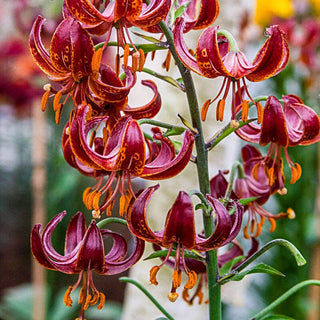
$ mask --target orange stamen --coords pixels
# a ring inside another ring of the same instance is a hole
[[[139,56],[140,56],[139,52],[134,52],[132,55],[132,70],[131,70],[133,74],[136,73],[138,66]]]
[[[143,69],[145,62],[146,57],[145,56],[144,51],[140,48],[138,51],[140,55],[139,58],[139,65],[138,70],[140,73]]]
[[[70,296],[71,292],[73,287],[71,286],[69,286],[65,293],[64,298],[64,304],[68,307],[72,307],[72,304],[73,302]]]
[[[257,122],[258,124],[262,123],[263,119],[263,108],[260,102],[256,102],[256,105],[255,103],[257,110]]]
[[[262,229],[262,227],[261,223],[257,223],[256,229],[256,233],[255,233],[254,237],[259,237],[261,233]]]
[[[278,194],[283,195],[287,194],[287,189],[286,188],[282,188],[282,189],[277,191]]]
[[[45,111],[45,110],[47,103],[50,93],[50,87],[49,90],[46,90],[42,97],[41,102],[41,111]]]
[[[247,100],[243,100],[242,103],[242,119],[245,123],[247,121],[249,112],[249,107],[248,102]]]
[[[101,196],[101,192],[97,191],[94,195],[92,201],[92,206],[94,210],[98,211],[99,209],[99,201]]]
[[[158,282],[156,277],[159,270],[160,269],[159,266],[153,266],[150,270],[150,279],[149,279],[151,284],[156,285],[158,285]]]
[[[81,304],[83,303],[86,297],[85,289],[82,287],[79,294],[78,303]]]
[[[127,192],[126,194],[121,195],[119,202],[119,214],[121,217],[125,214],[126,214],[128,208],[132,197],[131,193]]]
[[[168,50],[165,61],[163,62],[162,67],[167,71],[169,71],[171,59],[171,52]]]
[[[57,110],[55,112],[55,120],[56,124],[59,124],[61,119],[62,110],[63,104],[61,103],[57,106]]]
[[[192,271],[188,273],[188,280],[184,288],[188,289],[192,289],[196,283],[197,281],[197,276],[196,272],[192,270]]]
[[[274,232],[276,228],[276,220],[274,218],[270,218],[268,219],[271,225],[271,226],[269,230],[270,233]]]
[[[246,239],[250,239],[250,237],[248,233],[248,229],[247,231],[248,227],[247,224],[243,229],[244,238]]]
[[[58,91],[55,95],[53,103],[53,110],[56,112],[59,108],[60,104],[60,100],[62,96],[62,91]]]
[[[130,54],[130,51],[129,44],[126,44],[124,49],[123,62],[124,68],[127,68],[128,64],[128,58]]]
[[[87,199],[88,196],[91,191],[91,187],[88,187],[84,190],[82,198],[84,204],[86,203]]]
[[[258,181],[258,172],[260,165],[260,163],[256,163],[258,164],[255,164],[252,170],[252,175],[255,180]]]
[[[293,184],[298,180],[300,179],[302,172],[301,166],[297,163],[295,163],[294,166],[291,166],[291,178],[290,183]]]
[[[100,219],[101,218],[101,214],[100,210],[92,210],[92,217],[95,219]]]
[[[216,117],[217,121],[223,121],[224,112],[225,106],[225,99],[222,99],[218,101],[216,112]]]
[[[266,174],[269,180],[269,185],[271,186],[273,185],[275,181],[274,180],[274,168],[272,167],[270,168],[265,168],[266,170]]]
[[[287,210],[288,218],[290,219],[294,219],[295,217],[295,213],[293,209],[292,208],[288,208]]]
[[[209,99],[207,100],[206,100],[202,107],[201,112],[201,120],[204,121],[205,121],[207,114],[208,109],[211,103],[211,100]]]
[[[174,289],[175,287],[175,289],[179,287],[180,287],[181,283],[181,270],[175,270],[173,271],[172,280],[172,285]]]
[[[94,52],[92,59],[91,65],[92,69],[92,75],[93,79],[97,79],[99,75],[100,66],[102,57],[103,50],[104,49],[100,48],[98,50]]]
[[[86,298],[86,299],[83,309],[86,310],[87,310],[87,309],[91,303],[90,304],[91,296],[89,293]]]
[[[97,309],[100,310],[104,307],[105,303],[105,295],[103,293],[99,292],[100,303],[98,304]]]

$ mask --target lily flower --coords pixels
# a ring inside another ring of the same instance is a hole
[[[119,190],[126,208],[131,198],[135,196],[131,186],[131,177],[138,177],[151,180],[168,179],[180,173],[188,163],[192,154],[194,138],[191,132],[186,131],[180,152],[177,154],[171,141],[162,135],[159,129],[153,128],[155,142],[160,142],[160,146],[155,143],[147,142],[137,121],[130,116],[121,117],[114,126],[108,128],[108,117],[94,117],[86,119],[89,107],[85,105],[80,105],[77,110],[74,118],[66,129],[63,141],[63,146],[66,157],[72,166],[78,168],[80,172],[85,172],[98,178],[98,184],[92,188],[87,188],[84,194],[84,201],[87,207],[98,215],[112,205],[113,201],[118,190]],[[105,174],[109,175],[108,181],[103,185],[103,179]],[[98,127],[103,133],[102,137],[96,136]],[[116,187],[112,191],[112,182],[117,179]],[[106,195],[100,204],[101,195]],[[128,184],[128,189],[125,189],[125,180]],[[91,138],[87,137],[91,131]],[[124,213],[126,209],[119,212]]]
[[[289,50],[285,35],[276,24],[270,27],[265,31],[269,37],[260,49],[251,64],[245,55],[238,47],[230,33],[220,31],[218,26],[210,27],[203,31],[197,43],[195,57],[190,53],[183,40],[184,23],[183,19],[177,19],[173,33],[175,46],[180,59],[186,67],[200,75],[209,78],[224,77],[223,83],[216,97],[205,102],[201,114],[202,120],[205,120],[208,108],[214,102],[223,94],[222,98],[218,101],[216,113],[217,120],[222,121],[224,112],[225,102],[231,86],[232,88],[232,119],[236,118],[236,99],[240,99],[242,106],[242,119],[246,122],[248,114],[248,100],[243,100],[240,94],[242,85],[250,100],[256,105],[258,114],[258,122],[262,122],[262,108],[260,104],[253,101],[248,91],[246,80],[254,82],[262,81],[276,75],[286,66],[289,56]]]
[[[168,253],[161,265],[152,267],[150,271],[150,282],[155,285],[158,284],[156,276],[159,270],[168,260],[173,249],[177,250],[172,278],[172,286],[171,291],[168,295],[169,301],[174,302],[178,297],[177,289],[181,284],[181,275],[182,269],[188,274],[188,280],[185,286],[186,289],[192,289],[196,283],[197,279],[197,274],[187,266],[184,255],[185,249],[203,252],[218,248],[228,243],[234,239],[240,230],[242,219],[243,207],[237,203],[235,203],[236,212],[231,216],[221,202],[207,194],[207,199],[214,212],[216,220],[216,228],[210,237],[205,238],[196,234],[195,227],[193,205],[190,198],[187,193],[180,191],[174,203],[168,212],[164,229],[158,232],[153,232],[150,228],[146,216],[146,212],[147,206],[153,194],[159,188],[159,184],[145,189],[137,198],[130,207],[128,211],[127,218],[128,227],[132,234],[146,241],[162,247],[168,248]]]
[[[276,220],[283,218],[293,219],[295,215],[292,209],[288,209],[286,213],[272,214],[261,206],[267,201],[272,194],[278,190],[277,185],[270,186],[268,177],[266,174],[264,167],[261,163],[264,159],[258,149],[251,145],[247,145],[242,148],[241,153],[245,177],[238,177],[235,182],[234,191],[238,198],[243,198],[258,197],[244,207],[248,214],[247,222],[243,230],[244,238],[257,237],[260,235],[266,219],[270,222],[270,228],[269,232],[273,232],[276,227]]]
[[[67,290],[64,297],[64,302],[68,307],[72,307],[72,300],[70,294],[79,286],[82,278],[82,284],[79,297],[79,304],[81,304],[81,308],[79,320],[84,318],[85,310],[91,305],[98,304],[97,309],[103,309],[105,301],[105,295],[96,288],[93,282],[92,273],[94,271],[102,275],[111,275],[120,273],[126,270],[136,263],[142,256],[144,249],[144,242],[138,238],[135,239],[134,247],[130,255],[127,258],[127,242],[121,234],[105,229],[99,229],[93,219],[87,229],[86,224],[83,214],[79,212],[71,218],[66,232],[64,254],[62,255],[53,248],[52,241],[52,235],[59,222],[67,215],[65,210],[51,220],[41,234],[41,224],[36,224],[33,228],[31,234],[31,246],[32,252],[35,258],[40,264],[46,268],[68,274],[79,274],[78,280],[74,286],[70,286]],[[112,246],[108,253],[105,253],[103,238],[111,239]]]
[[[39,68],[47,75],[49,79],[57,83],[61,87],[57,90],[49,84],[44,86],[45,91],[41,103],[42,110],[44,110],[48,99],[52,93],[54,96],[53,107],[56,114],[56,121],[59,122],[62,108],[68,98],[72,95],[75,105],[81,104],[84,100],[88,103],[103,104],[110,104],[124,106],[130,90],[135,83],[136,79],[129,69],[125,69],[126,78],[124,82],[120,80],[116,74],[110,67],[100,63],[91,38],[87,31],[83,29],[80,23],[75,19],[70,17],[63,19],[56,29],[50,44],[50,53],[46,50],[41,40],[41,29],[45,19],[38,15],[31,30],[29,40],[29,45],[32,56]],[[65,99],[61,104],[60,100],[63,95],[67,95]]]
[[[132,55],[133,65],[137,63],[140,72],[143,66],[145,57],[143,51],[136,48],[132,40],[128,29],[132,26],[135,26],[144,29],[150,30],[166,17],[170,9],[171,4],[171,0],[152,0],[148,5],[142,0],[127,0],[123,1],[117,0],[111,2],[106,0],[104,8],[100,8],[104,1],[97,1],[93,2],[89,0],[65,0],[65,11],[69,11],[76,19],[80,21],[83,25],[91,34],[100,35],[106,34],[106,43],[108,42],[113,28],[115,27],[117,32],[117,43],[123,48],[125,48],[124,55],[124,61],[128,59],[129,53],[129,44],[135,49]],[[120,59],[118,53],[116,59]],[[116,60],[117,66],[120,62]]]
[[[291,179],[290,183],[294,183],[301,177],[301,168],[299,164],[292,161],[289,156],[288,151],[288,147],[293,147],[299,145],[308,145],[320,141],[320,121],[318,116],[314,110],[304,104],[302,100],[297,96],[293,95],[283,96],[283,107],[280,101],[273,96],[269,96],[264,109],[263,118],[261,125],[254,123],[250,123],[236,131],[237,135],[244,140],[253,143],[259,143],[262,147],[270,143],[269,151],[263,161],[259,164],[257,163],[256,168],[262,164],[269,180],[269,184],[272,188],[276,186],[281,193],[285,193],[283,166],[281,156],[281,149],[283,149],[286,160],[291,170]]]

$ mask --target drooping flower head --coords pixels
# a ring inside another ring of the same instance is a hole
[[[66,232],[64,254],[62,255],[55,250],[52,244],[52,234],[59,223],[65,216],[67,212],[64,211],[54,217],[48,224],[41,234],[41,224],[36,224],[33,228],[31,234],[31,246],[32,252],[35,258],[40,264],[46,268],[68,274],[79,274],[78,280],[74,286],[70,286],[65,293],[64,302],[68,307],[72,307],[72,301],[70,294],[79,286],[82,278],[82,283],[79,298],[79,304],[81,304],[80,319],[84,320],[84,311],[91,305],[98,304],[97,308],[100,309],[104,308],[105,298],[104,294],[97,289],[93,283],[92,272],[94,271],[102,275],[111,275],[120,273],[126,270],[136,263],[142,256],[144,249],[144,242],[140,239],[136,238],[132,252],[128,255],[127,246],[127,242],[124,237],[120,234],[107,229],[99,229],[93,219],[87,229],[86,224],[83,214],[79,212],[71,218]],[[105,252],[103,238],[111,239],[112,246],[108,253]]]
[[[62,108],[69,96],[72,96],[75,106],[84,102],[99,106],[102,110],[107,105],[111,104],[117,109],[123,108],[126,104],[128,95],[136,80],[130,69],[124,69],[126,76],[124,81],[120,80],[115,72],[108,66],[101,63],[94,48],[93,41],[88,33],[77,20],[71,17],[63,19],[56,29],[50,43],[50,52],[46,50],[41,40],[41,29],[45,19],[40,16],[38,16],[33,25],[29,39],[29,45],[32,56],[40,69],[47,75],[49,79],[57,84],[59,88],[55,88],[48,84],[44,86],[45,92],[42,99],[41,107],[44,111],[48,98],[52,93],[54,96],[53,107],[56,114],[56,121],[59,122]],[[62,95],[66,95],[65,101],[61,102]]]
[[[262,81],[276,75],[286,66],[289,56],[289,50],[285,35],[276,24],[270,27],[265,31],[269,37],[258,52],[252,63],[248,59],[242,51],[240,51],[235,41],[229,32],[219,31],[219,26],[210,27],[203,31],[198,41],[195,56],[191,55],[186,46],[183,40],[183,35],[184,23],[182,19],[177,19],[173,33],[175,46],[180,59],[185,65],[188,68],[196,73],[208,78],[224,77],[223,83],[219,92],[215,98],[207,100],[202,109],[202,119],[205,120],[209,105],[218,99],[223,92],[223,97],[219,99],[216,110],[217,120],[223,120],[225,101],[231,86],[232,94],[232,119],[236,118],[236,100],[239,99],[242,103],[242,119],[247,121],[248,113],[248,101],[242,99],[240,87],[243,86],[250,100],[257,106],[258,116],[258,121],[261,122],[262,118],[262,108],[260,104],[254,102],[249,93],[247,88],[246,79],[253,82],[257,82]]]
[[[286,160],[291,170],[291,183],[295,183],[301,176],[301,168],[299,164],[292,161],[289,156],[288,151],[288,147],[293,147],[299,145],[308,145],[319,141],[320,137],[320,121],[318,116],[314,110],[304,104],[302,100],[297,96],[293,95],[287,95],[282,97],[283,103],[283,107],[279,100],[273,96],[269,96],[264,109],[263,121],[261,125],[254,123],[250,123],[241,128],[236,131],[237,135],[244,140],[253,143],[258,143],[262,146],[270,145],[268,153],[264,159],[254,167],[254,173],[260,165],[263,165],[271,187],[275,190],[277,188],[281,193],[285,193],[283,166],[281,155],[281,149],[283,149]]]
[[[181,149],[177,155],[172,143],[168,138],[164,137],[158,128],[154,128],[154,141],[150,142],[145,139],[143,132],[137,121],[130,116],[121,117],[115,124],[108,127],[108,116],[87,118],[89,106],[81,105],[77,110],[75,117],[66,127],[62,141],[65,157],[70,164],[81,172],[97,178],[99,183],[93,188],[87,188],[84,194],[84,201],[88,208],[98,215],[108,208],[112,208],[113,199],[119,189],[127,205],[134,194],[131,185],[131,177],[140,177],[146,179],[155,180],[171,178],[181,172],[189,162],[192,152],[194,138],[191,132],[186,131]],[[116,187],[112,191],[112,181],[117,180]],[[104,175],[109,175],[107,182],[103,183]],[[102,132],[102,136],[97,135],[98,129]],[[125,180],[128,184],[128,189],[125,189]]]
[[[130,207],[127,216],[127,221],[129,229],[134,235],[146,241],[163,247],[168,248],[168,254],[160,266],[154,266],[150,271],[150,283],[157,285],[156,274],[169,258],[172,251],[175,249],[176,255],[172,280],[172,287],[168,297],[173,302],[177,299],[178,295],[176,291],[181,284],[181,267],[188,274],[188,280],[184,288],[191,289],[195,284],[198,276],[194,270],[190,270],[185,261],[184,254],[185,249],[203,252],[218,248],[228,243],[234,239],[240,230],[242,219],[243,207],[235,202],[235,213],[231,216],[223,204],[209,195],[207,195],[207,199],[214,212],[216,223],[215,229],[211,236],[207,238],[197,235],[195,230],[194,213],[193,205],[190,198],[187,193],[180,191],[174,203],[168,212],[164,229],[157,232],[152,231],[149,226],[146,216],[147,206],[153,194],[159,187],[158,185],[148,188],[142,192]]]

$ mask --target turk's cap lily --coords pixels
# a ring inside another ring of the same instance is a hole
[[[72,300],[70,295],[77,287],[83,277],[82,288],[80,292],[79,301],[81,305],[81,316],[84,317],[84,312],[89,306],[99,303],[97,307],[99,309],[103,308],[105,299],[104,294],[98,291],[93,283],[92,274],[93,270],[102,275],[111,275],[120,273],[126,270],[136,263],[142,256],[144,249],[144,242],[136,237],[132,252],[128,254],[128,247],[127,242],[124,237],[120,234],[107,229],[99,229],[93,219],[87,229],[85,219],[81,212],[76,213],[71,219],[68,225],[65,238],[64,254],[57,253],[52,244],[52,235],[57,226],[66,215],[66,210],[53,217],[41,233],[41,224],[36,224],[33,228],[31,234],[31,249],[34,257],[40,264],[46,268],[68,274],[79,274],[79,278],[77,282],[74,286],[70,286],[66,292],[64,302],[68,307],[72,307]],[[104,238],[111,239],[112,244],[110,249],[106,254],[104,243]]]
[[[195,226],[193,205],[188,194],[183,191],[180,191],[174,203],[167,214],[165,225],[164,229],[157,232],[152,231],[147,221],[146,214],[148,204],[153,194],[159,187],[159,185],[147,188],[143,191],[130,206],[128,211],[127,218],[128,227],[132,234],[146,241],[156,245],[168,248],[168,254],[160,266],[154,266],[150,271],[150,280],[152,284],[158,284],[156,277],[157,272],[168,260],[173,249],[176,248],[176,253],[172,285],[171,291],[168,296],[170,301],[174,302],[178,296],[176,289],[181,285],[181,265],[188,276],[188,281],[184,288],[191,289],[195,284],[197,279],[197,275],[195,271],[189,269],[185,262],[184,253],[184,249],[194,250],[203,252],[218,248],[228,243],[234,239],[240,230],[241,226],[243,211],[243,207],[237,203],[235,203],[236,212],[230,216],[228,211],[219,200],[207,195],[207,199],[214,212],[216,224],[215,229],[212,234],[207,238],[196,234]]]

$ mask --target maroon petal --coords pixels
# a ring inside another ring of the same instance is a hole
[[[167,179],[176,175],[182,171],[188,163],[191,157],[194,140],[192,132],[186,131],[184,137],[183,143],[180,152],[176,156],[171,142],[166,138],[157,134],[156,139],[161,141],[161,148],[159,153],[155,159],[151,163],[146,164],[140,177],[147,179],[157,180],[160,179]]]
[[[258,81],[262,81],[275,75],[282,71],[286,65],[288,61],[289,57],[289,48],[287,42],[286,37],[283,31],[276,25],[269,27],[266,32],[270,36],[259,51],[253,62],[255,66],[254,70],[247,75],[247,79],[254,82]]]
[[[136,120],[144,118],[152,118],[160,111],[161,105],[161,98],[156,85],[153,81],[149,80],[144,80],[143,79],[142,84],[147,86],[153,90],[154,94],[153,98],[152,99],[149,103],[145,105],[140,107],[136,107],[132,108],[127,105],[124,110],[123,110],[126,115],[130,115],[132,118]]]
[[[284,147],[287,147],[289,142],[288,135],[285,118],[281,103],[273,96],[269,96],[265,106],[264,111],[263,120],[261,128],[260,140],[259,142],[262,146],[266,145],[270,142],[273,142]]]
[[[167,215],[163,236],[162,243],[163,246],[169,246],[173,243],[179,243],[183,245],[187,249],[192,249],[195,244],[195,231],[194,214],[193,205],[190,198],[186,192],[180,191],[179,194],[170,210]]]
[[[66,230],[65,247],[65,254],[67,255],[71,253],[78,245],[82,240],[85,234],[86,230],[86,222],[84,216],[81,212],[77,212],[71,219],[68,225],[67,232]]]
[[[146,189],[141,193],[130,207],[127,213],[127,221],[128,227],[131,233],[137,237],[142,239],[148,242],[155,243],[160,245],[162,237],[160,237],[150,229],[147,221],[146,214],[147,206],[150,200],[152,195],[159,187],[159,185],[155,185]]]
[[[83,270],[95,269],[98,272],[103,272],[104,270],[105,259],[104,258],[104,246],[102,236],[94,220],[92,220],[85,235],[79,251],[78,256],[76,263],[76,269],[80,271]]]

